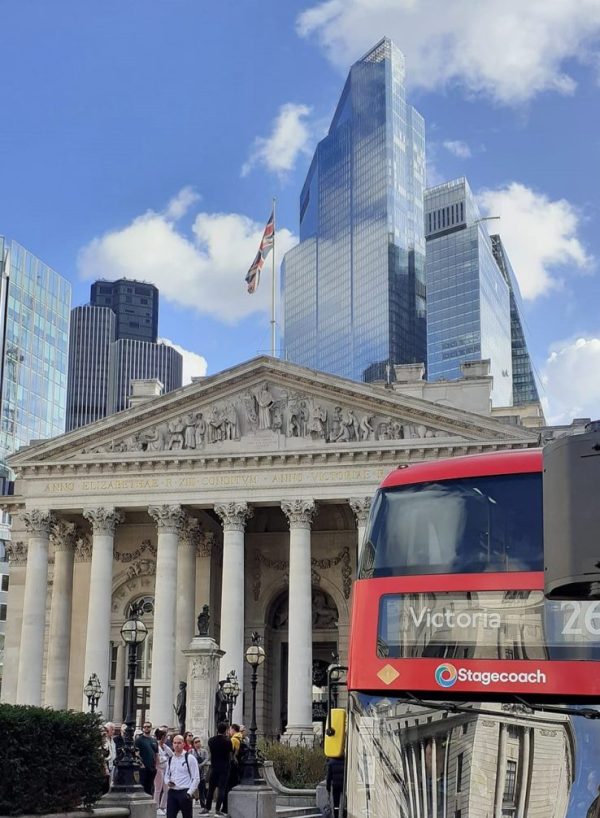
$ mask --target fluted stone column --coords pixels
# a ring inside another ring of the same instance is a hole
[[[0,693],[0,703],[17,704],[18,673],[21,633],[27,557],[27,544],[19,539],[6,542],[6,558],[10,565],[10,581],[7,600],[9,615],[6,623],[2,687]]]
[[[99,702],[99,711],[108,714],[109,666],[110,659],[109,650],[110,640],[114,537],[116,525],[123,520],[122,514],[114,509],[100,508],[83,510],[83,515],[91,524],[93,533],[92,544],[92,552],[85,652],[84,673],[82,681],[82,690],[92,673],[96,673],[104,693]],[[87,700],[82,691],[82,705],[85,710],[88,705]]]
[[[197,550],[201,533],[198,519],[188,517],[181,529],[178,549],[177,566],[176,632],[175,689],[179,682],[187,680],[188,661],[183,651],[188,649],[195,632],[196,561]]]
[[[225,653],[220,662],[220,678],[224,679],[229,671],[234,670],[241,685],[243,685],[244,673],[244,534],[247,519],[252,515],[252,511],[245,502],[231,502],[215,505],[215,511],[222,520],[223,528],[223,560],[221,606],[220,648]],[[241,690],[233,712],[233,721],[242,722],[243,698]]]
[[[48,655],[46,675],[45,706],[56,709],[67,709],[72,601],[74,556],[76,537],[76,529],[75,524],[60,519],[53,528],[51,534],[51,541],[54,551],[54,568],[48,640]]]
[[[288,721],[285,734],[289,743],[296,743],[301,735],[312,734],[312,590],[311,567],[311,524],[316,508],[313,500],[282,501],[281,506],[288,519],[290,528],[289,593],[288,640]]]
[[[41,705],[42,679],[44,648],[46,603],[48,575],[48,550],[51,527],[55,520],[51,512],[34,510],[21,515],[29,536],[28,543],[19,662],[17,697],[17,704]]]
[[[355,516],[357,524],[357,570],[360,563],[364,541],[367,523],[371,506],[371,497],[363,497],[361,498],[351,498],[348,502]]]
[[[148,513],[157,522],[158,536],[156,567],[153,643],[153,654],[151,681],[150,719],[156,724],[166,724],[170,725],[174,723],[174,701],[175,671],[176,602],[178,593],[177,580],[177,554],[179,533],[186,516],[180,505],[149,506]]]
[[[123,722],[124,698],[124,691],[126,680],[126,652],[127,648],[120,642],[117,646],[117,655],[115,679],[115,692],[113,710],[113,720],[118,723]]]
[[[502,818],[503,806],[503,796],[506,783],[507,741],[507,728],[505,723],[499,723],[499,733],[498,748],[496,764],[496,778],[495,797],[494,818]]]

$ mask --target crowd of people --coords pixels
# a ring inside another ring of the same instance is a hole
[[[207,748],[203,748],[201,738],[188,731],[181,735],[165,724],[153,730],[153,724],[146,720],[134,737],[134,749],[139,765],[139,783],[147,794],[153,797],[159,817],[175,818],[180,811],[183,818],[192,818],[194,803],[199,806],[201,814],[210,814],[215,799],[215,816],[227,816],[227,799],[229,791],[240,782],[240,771],[248,749],[248,741],[245,726],[219,722],[216,735],[209,739]],[[122,725],[119,734],[111,721],[103,727],[103,746],[106,769],[106,792],[111,788],[116,764],[124,749],[126,725]]]

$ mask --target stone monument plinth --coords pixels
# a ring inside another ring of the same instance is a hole
[[[187,687],[187,698],[186,729],[201,737],[204,745],[209,737],[215,734],[216,730],[215,719],[215,697],[219,679],[219,668],[220,658],[224,655],[224,651],[220,650],[215,640],[208,636],[196,636],[189,645],[188,649],[183,651],[188,660]]]

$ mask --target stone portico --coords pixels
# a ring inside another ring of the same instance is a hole
[[[173,724],[176,690],[187,673],[186,651],[194,635],[197,614],[206,602],[211,606],[210,632],[224,652],[219,677],[234,669],[243,686],[233,719],[249,721],[249,674],[243,656],[253,631],[260,632],[268,658],[259,675],[258,708],[259,728],[268,735],[312,733],[313,687],[334,655],[346,660],[351,589],[372,496],[380,480],[398,464],[456,455],[536,445],[536,435],[487,416],[405,394],[386,386],[355,383],[263,356],[70,433],[23,449],[10,459],[17,476],[12,511],[11,575],[2,695],[4,701],[76,709],[84,707],[83,686],[92,672],[99,676],[105,694],[99,705],[105,716],[121,721],[125,705],[126,661],[119,631],[133,603],[141,603],[150,635],[140,650],[136,695],[138,721],[148,716],[156,724]]]

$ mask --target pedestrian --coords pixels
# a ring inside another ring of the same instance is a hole
[[[242,759],[241,749],[243,742],[243,736],[239,724],[233,723],[229,729],[229,733],[232,745],[232,753],[229,778],[228,783],[228,792],[240,783],[240,779],[241,757]]]
[[[154,779],[156,775],[156,767],[158,756],[158,743],[155,738],[151,735],[152,723],[148,721],[144,721],[142,728],[142,734],[136,737],[134,744],[143,765],[140,771],[140,783],[147,794],[153,797],[154,789]]]
[[[164,782],[165,774],[169,758],[173,755],[173,751],[166,744],[166,739],[167,733],[158,727],[154,734],[158,744],[158,758],[156,768],[156,775],[154,781],[154,800],[157,806],[157,815],[166,815],[167,795],[167,788]]]
[[[190,731],[185,731],[183,735],[184,741],[184,750],[189,753],[193,748],[193,733]]]
[[[330,758],[327,762],[327,768],[326,787],[328,794],[333,796],[333,810],[334,818],[338,818],[341,795],[343,789],[344,779],[344,769],[345,765],[344,758]]]
[[[200,736],[193,737],[193,752],[198,762],[200,775],[200,781],[198,789],[198,799],[202,808],[204,808],[206,804],[207,775],[210,762],[209,757],[208,750],[203,748]]]
[[[104,775],[102,789],[102,793],[105,794],[109,792],[111,779],[110,777],[109,764],[110,749],[108,743],[108,738],[106,729],[103,725],[100,730],[101,734],[101,738],[104,761]]]
[[[116,752],[116,756],[117,760],[123,756],[125,744],[125,737],[127,729],[127,725],[123,722],[120,727],[119,733],[114,736],[114,740]]]
[[[111,722],[107,722],[104,726],[106,733],[105,745],[108,749],[107,763],[110,781],[112,784],[114,772],[114,767],[117,756],[117,749],[115,741],[115,725]]]
[[[193,795],[199,785],[199,773],[197,761],[193,753],[184,751],[184,741],[182,735],[176,735],[173,739],[173,755],[169,757],[165,774],[165,782],[168,791],[166,813],[167,818],[175,818],[180,811],[183,818],[192,818]]]
[[[231,739],[227,736],[228,726],[227,722],[220,722],[217,727],[217,734],[209,739],[208,745],[211,759],[211,769],[206,804],[201,814],[206,814],[210,812],[215,790],[219,790],[215,806],[217,815],[227,815],[227,787],[229,778],[232,750]]]

